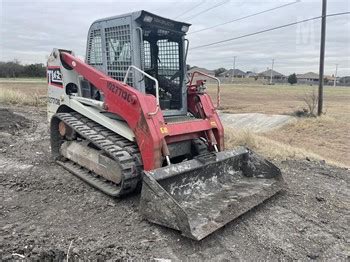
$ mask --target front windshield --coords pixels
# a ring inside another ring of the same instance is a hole
[[[174,39],[169,39],[162,37],[153,34],[153,35],[144,37],[144,71],[158,79],[160,90],[161,109],[181,109],[182,105],[182,86],[183,78],[182,51],[182,38]],[[146,81],[146,93],[155,94],[154,84],[149,81]]]

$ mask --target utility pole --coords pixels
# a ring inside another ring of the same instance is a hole
[[[235,70],[236,56],[234,56],[233,66],[233,70],[231,76],[231,82],[235,81],[234,80]]]
[[[274,63],[274,59],[272,59],[272,64],[270,78],[270,86],[272,84],[273,72]]]
[[[323,94],[324,74],[324,66],[325,46],[326,27],[327,1],[328,0],[322,0],[322,11],[321,32],[321,36],[320,53],[319,74],[319,80],[318,101],[318,116],[321,116],[323,109]]]
[[[337,76],[338,64],[336,64],[336,68],[334,78],[334,85],[332,86],[336,87]]]

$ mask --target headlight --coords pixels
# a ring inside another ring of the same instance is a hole
[[[145,22],[151,23],[153,21],[153,17],[146,15],[143,20]]]
[[[182,25],[181,31],[185,33],[189,30],[189,27],[184,25],[183,27]]]

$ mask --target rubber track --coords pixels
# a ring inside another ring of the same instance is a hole
[[[53,116],[58,118],[78,133],[82,137],[87,140],[117,162],[122,171],[122,182],[117,185],[98,176],[86,169],[81,167],[77,164],[70,160],[66,162],[58,161],[58,163],[85,181],[101,190],[107,194],[118,197],[132,192],[136,189],[137,185],[141,178],[142,161],[139,153],[138,146],[134,143],[106,128],[86,117],[76,112],[69,113],[58,113]]]

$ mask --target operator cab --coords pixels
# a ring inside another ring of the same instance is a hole
[[[161,17],[145,11],[140,11],[124,15],[98,20],[92,24],[89,31],[86,58],[86,62],[101,71],[119,81],[123,81],[129,67],[133,65],[158,80],[159,88],[159,98],[160,106],[165,116],[180,115],[185,115],[187,112],[186,73],[186,58],[187,48],[185,35],[189,28],[190,24],[175,21]],[[127,83],[142,92],[156,96],[156,86],[154,81],[148,77],[135,70],[131,70],[127,78]],[[99,99],[103,99],[96,90],[92,90],[88,95],[92,98]]]

